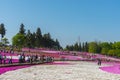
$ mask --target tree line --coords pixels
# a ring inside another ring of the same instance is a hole
[[[65,49],[65,50],[76,51],[84,52],[88,52],[88,42],[86,42],[80,43],[82,42],[78,43],[77,42],[73,45],[67,45]]]
[[[20,27],[19,31],[14,37],[13,35],[12,41],[12,45],[15,46],[19,47],[20,48],[24,47],[35,48],[45,47],[46,48],[57,49],[58,50],[62,48],[60,45],[59,41],[58,40],[58,39],[55,40],[51,38],[51,37],[50,33],[47,33],[42,35],[42,33],[40,27],[37,28],[35,33],[34,31],[33,33],[29,30],[28,29],[26,33],[26,30],[24,24],[21,24]]]
[[[80,43],[76,43],[73,45],[67,45],[65,49],[65,50],[76,51],[84,52],[95,53],[102,54],[110,56],[113,56],[120,57],[120,42],[119,41],[117,42],[99,42],[93,41],[95,42],[83,42],[82,44]]]

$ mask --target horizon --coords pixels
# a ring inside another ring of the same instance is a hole
[[[1,9],[0,17],[0,23],[4,23],[6,29],[7,29],[5,37],[9,39],[10,43],[12,38],[19,30],[21,22],[22,23],[25,25],[25,29],[27,30],[29,29],[32,31],[30,32],[35,32],[38,26],[39,28],[40,26],[42,33],[42,35],[46,33],[50,32],[51,35],[53,39],[58,39],[62,47],[64,47],[67,45],[71,45],[79,41],[80,39],[80,42],[86,42],[96,41],[109,42],[120,41],[119,35],[120,33],[120,22],[119,24],[120,18],[120,10],[119,12],[120,4],[119,6],[120,1],[118,0],[112,1],[114,0],[97,0],[99,1],[93,0],[65,0],[61,0],[59,1],[55,0],[49,1],[51,0],[39,0],[41,1],[36,0],[32,1],[33,0],[9,0],[11,1],[6,0],[2,0],[0,4],[0,11]]]

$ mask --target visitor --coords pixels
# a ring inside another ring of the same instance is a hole
[[[7,58],[5,54],[3,57],[4,64],[6,64],[6,62]]]
[[[25,58],[25,61],[28,62],[29,62],[29,58],[28,54]]]
[[[28,58],[28,62],[30,62],[31,56],[29,54]]]
[[[1,53],[0,54],[0,64],[2,64],[2,59],[3,57]]]
[[[54,62],[54,57],[51,57],[51,62]]]
[[[32,61],[35,62],[35,55],[32,55]]]
[[[18,59],[20,64],[20,54],[18,54]]]
[[[38,56],[38,62],[41,63],[41,58],[42,57]]]
[[[41,63],[44,63],[45,59],[45,55],[42,55],[41,58]]]
[[[32,65],[33,61],[33,55],[31,55],[30,58],[30,62]]]
[[[25,61],[25,56],[23,52],[22,57],[22,63],[26,62]]]
[[[102,59],[98,58],[98,65],[101,65],[101,60]]]
[[[12,56],[13,55],[9,56],[9,62],[8,60],[9,64],[12,64]]]
[[[45,56],[44,58],[46,63],[47,61],[48,63],[48,56]]]
[[[35,58],[36,63],[38,59],[38,55],[36,53]]]

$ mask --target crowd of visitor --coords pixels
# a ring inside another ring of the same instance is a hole
[[[10,64],[14,63],[12,61],[12,55],[11,55],[7,57],[6,54],[2,55],[0,51],[0,64],[6,64],[8,59],[8,63]]]
[[[19,55],[15,57],[17,57],[16,60],[18,60],[18,63],[32,63],[30,64],[35,63],[44,63],[45,61],[45,63],[49,62],[53,62],[54,61],[54,57],[48,56],[37,54],[27,54],[23,52],[20,53],[16,55]],[[13,64],[14,62],[13,61],[14,59],[13,58],[14,54],[13,51],[10,51],[8,52],[4,50],[0,50],[0,64]],[[10,55],[7,55],[8,54]]]
[[[31,54],[27,55],[29,54],[25,55],[23,52],[22,54],[18,54],[18,57],[19,63],[26,63],[24,62],[31,63],[36,62],[40,63],[49,62],[53,62],[54,61],[54,57],[42,55],[36,54],[37,55]]]

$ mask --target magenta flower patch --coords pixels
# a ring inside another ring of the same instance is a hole
[[[29,67],[30,67],[30,65],[26,65],[24,66],[16,66],[8,67],[4,67],[0,68],[0,74],[2,74],[6,72],[15,70],[24,68]]]
[[[111,73],[116,74],[120,74],[120,65],[116,65],[112,66],[102,67],[100,67],[101,70]]]

